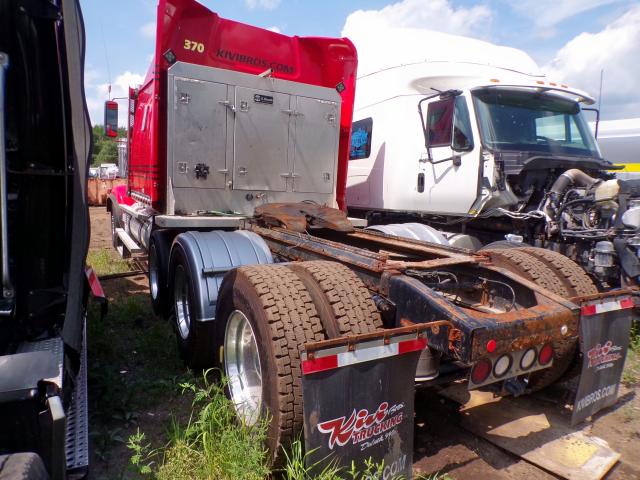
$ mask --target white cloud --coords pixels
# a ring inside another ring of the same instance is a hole
[[[145,37],[150,39],[154,39],[156,34],[156,22],[154,21],[150,21],[141,26],[139,29],[140,34]]]
[[[513,10],[525,16],[533,22],[536,27],[544,29],[539,36],[547,38],[556,34],[556,30],[550,27],[552,27],[567,19],[582,13],[604,5],[621,2],[623,0],[564,0],[560,1],[556,0],[511,0],[510,3]]]
[[[597,33],[582,33],[571,40],[556,53],[555,57],[545,68],[551,78],[555,78],[587,91],[594,96],[598,94],[600,82],[600,72],[604,69],[603,96],[603,116],[607,118],[620,118],[636,116],[640,110],[640,18],[640,5],[636,5]]]
[[[377,35],[378,28],[413,28],[428,29],[448,33],[484,37],[488,33],[492,18],[492,11],[485,6],[479,5],[469,8],[453,8],[448,0],[403,0],[378,10],[358,10],[348,15],[342,34],[346,36],[365,30],[371,36]]]
[[[92,123],[99,124],[103,124],[103,106],[105,101],[109,99],[108,89],[109,83],[98,83],[95,81],[103,76],[98,72],[88,68],[85,72],[85,91],[87,103]],[[111,98],[118,97],[128,97],[128,91],[129,87],[135,87],[141,84],[145,78],[142,75],[128,71],[116,76],[115,80],[111,85]],[[126,101],[119,101],[120,105],[119,126],[125,126],[127,122],[126,113]]]
[[[282,0],[244,0],[246,6],[250,9],[255,9],[272,10],[278,7],[281,1]]]
[[[528,73],[539,73],[538,66],[525,52],[512,48],[495,45],[469,36],[486,37],[491,30],[492,12],[485,6],[453,8],[448,0],[404,0],[377,10],[357,10],[348,16],[341,34],[353,41],[358,51],[358,72],[360,76],[382,68],[422,61],[452,61],[481,63],[513,69]]]
[[[281,29],[279,27],[275,26],[271,26],[266,29],[268,30],[277,33],[282,33]]]

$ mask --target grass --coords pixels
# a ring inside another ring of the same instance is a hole
[[[130,462],[140,476],[162,480],[232,480],[236,479],[259,480],[274,478],[285,480],[374,480],[383,478],[383,466],[368,462],[363,470],[353,465],[349,468],[341,468],[330,462],[319,462],[309,466],[307,461],[309,454],[304,452],[303,442],[299,439],[294,442],[289,450],[285,451],[286,463],[282,469],[272,473],[267,466],[267,451],[263,448],[268,422],[263,420],[251,426],[238,421],[231,401],[225,396],[222,384],[209,382],[206,373],[199,385],[189,382],[181,384],[184,392],[193,396],[192,415],[184,427],[174,421],[171,426],[168,444],[153,450],[144,433],[138,431],[129,437],[128,447],[132,453]],[[448,475],[435,474],[415,477],[424,480],[454,480]]]
[[[118,467],[119,451],[125,451],[126,439],[138,425],[142,416],[147,415],[150,409],[158,409],[180,397],[180,384],[190,377],[179,359],[174,335],[167,323],[153,316],[148,298],[140,295],[122,296],[109,304],[109,313],[101,320],[98,307],[90,305],[87,327],[88,345],[88,361],[91,366],[88,372],[92,450],[98,459],[111,469],[103,478],[127,478]],[[125,466],[127,462],[119,462]]]
[[[263,446],[267,425],[264,421],[252,426],[246,425],[238,422],[230,401],[226,398],[220,385],[208,381],[205,374],[202,386],[198,387],[189,381],[181,386],[194,397],[192,416],[184,427],[174,421],[171,427],[170,440],[167,446],[154,451],[144,444],[144,435],[139,432],[129,440],[129,447],[134,453],[131,459],[133,465],[143,474],[151,475],[160,480],[214,479],[229,480],[236,479],[259,480],[266,479],[270,472],[266,465],[266,453]]]
[[[628,386],[632,386],[640,384],[640,327],[637,323],[632,326],[630,339],[630,343],[622,379],[623,383]]]
[[[98,276],[121,273],[125,273],[133,270],[128,261],[121,258],[113,248],[104,248],[102,249],[98,249],[90,250],[87,256],[87,264],[91,266]]]

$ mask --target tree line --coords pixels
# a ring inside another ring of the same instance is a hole
[[[118,139],[105,136],[103,125],[93,125],[93,149],[91,166],[98,166],[104,163],[118,163],[117,140]],[[127,130],[124,128],[118,128],[118,138],[127,138]]]

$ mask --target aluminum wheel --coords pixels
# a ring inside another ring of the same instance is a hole
[[[238,310],[234,310],[230,315],[227,322],[224,341],[225,369],[229,384],[229,390],[239,416],[246,424],[251,425],[259,419],[262,401],[262,374],[258,348],[254,332],[245,314]]]
[[[175,319],[178,331],[181,337],[186,340],[189,335],[191,327],[191,315],[189,279],[186,273],[185,268],[182,264],[178,264],[175,269],[174,286]]]
[[[155,242],[152,242],[150,247],[149,254],[149,269],[150,291],[151,296],[154,300],[158,298],[159,293],[160,289],[159,284],[159,268],[156,248]]]

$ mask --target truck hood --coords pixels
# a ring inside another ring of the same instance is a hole
[[[546,155],[533,151],[501,151],[494,152],[495,160],[502,163],[504,167],[504,173],[507,175],[516,175],[525,170],[556,169],[556,168],[563,169],[578,168],[584,170],[596,170],[600,171],[609,170],[617,170],[622,168],[614,165],[609,161],[601,158],[584,156],[568,156]]]

